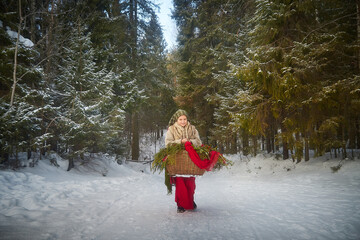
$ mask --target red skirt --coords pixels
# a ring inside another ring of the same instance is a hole
[[[195,177],[175,177],[175,179],[172,179],[175,183],[176,188],[175,193],[175,202],[178,204],[176,205],[182,207],[185,209],[190,210],[194,209],[194,200],[195,186],[196,188],[195,181]]]

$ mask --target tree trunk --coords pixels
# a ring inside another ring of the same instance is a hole
[[[32,154],[30,146],[27,150],[27,159],[29,160],[30,159]]]
[[[307,132],[305,135],[305,154],[304,152],[305,156],[305,161],[309,161],[310,157],[309,159],[309,135]]]
[[[235,132],[233,136],[232,136],[230,148],[230,154],[236,154],[237,152],[237,138]]]
[[[271,145],[273,153],[275,153],[275,151],[279,149],[276,149],[276,148],[275,143],[275,138],[276,132],[273,128],[271,132],[271,137],[270,142],[271,140]]]
[[[268,131],[266,137],[266,147],[267,153],[270,153],[272,151],[271,136],[270,131]]]
[[[53,36],[54,16],[54,0],[52,0],[51,5],[52,5],[51,8],[50,18],[47,37],[46,46],[46,55],[47,59],[48,57],[45,69],[45,75],[47,75],[51,73],[51,66],[52,64],[51,57],[50,57],[52,53],[53,44],[52,40]]]
[[[359,122],[360,122],[358,118],[356,125],[356,148],[359,149],[360,149],[360,126]]]
[[[343,152],[342,157],[343,159],[347,158],[347,150],[346,145],[345,130],[345,126],[342,126],[342,150]]]
[[[257,154],[257,136],[252,136],[253,148],[252,147],[253,151],[253,156],[255,157]]]
[[[132,44],[131,49],[132,65],[132,69],[135,75],[134,76],[136,80],[137,76],[137,22],[137,0],[130,0],[130,10],[129,15],[131,27],[131,32]],[[132,160],[139,160],[139,150],[140,152],[139,145],[139,118],[137,110],[138,111],[136,106],[135,106],[132,112],[131,117],[131,150]]]
[[[288,145],[287,141],[283,141],[283,158],[284,160],[289,159],[289,156]]]
[[[283,149],[283,158],[284,160],[289,159],[289,155],[288,146],[287,139],[284,137],[282,137]],[[283,135],[286,131],[285,132],[285,127],[283,126],[281,126],[281,131]]]
[[[73,167],[74,169],[74,162],[73,157],[70,157],[68,161],[69,161],[68,167],[67,171],[70,171]]]
[[[36,16],[35,12],[36,14],[35,0],[31,0],[30,7],[31,12],[30,21],[30,28],[31,34],[30,32],[31,36],[30,34],[31,41],[35,44],[36,40],[36,25],[35,18],[36,20]]]
[[[19,0],[19,18],[20,20],[18,28],[17,39],[15,48],[14,59],[13,79],[13,84],[12,89],[10,102],[10,106],[12,106],[14,101],[15,92],[17,81],[17,76],[16,78],[17,70],[17,56],[19,43],[21,27],[23,21],[21,9],[21,0]]]
[[[16,169],[20,167],[19,153],[18,155],[19,151],[18,153],[18,148],[16,147],[15,159],[14,166],[13,165],[14,169]]]
[[[303,154],[303,150],[301,141],[300,134],[299,132],[296,132],[295,136],[296,142],[295,153],[297,162],[295,163],[300,163],[301,161],[302,156]]]
[[[140,152],[139,145],[139,123],[138,114],[137,112],[133,112],[131,116],[131,123],[132,121],[131,128],[132,135],[131,142],[131,148],[132,160],[139,160],[139,150]]]
[[[221,152],[223,155],[224,151],[224,144],[220,142],[218,147],[219,147],[220,154]]]
[[[136,63],[137,53],[137,0],[130,0],[130,13],[129,13],[131,28],[131,36],[133,43],[132,50],[132,54],[133,66],[136,66],[137,62]]]
[[[0,159],[4,161],[2,162],[7,162],[8,164],[9,160],[9,156],[10,158],[9,152],[3,152],[2,154],[2,158],[4,159]]]
[[[356,1],[357,7],[357,39],[359,45],[360,43],[360,0],[358,0]],[[360,73],[360,48],[358,48],[357,56],[358,64],[358,73]]]
[[[334,157],[337,158],[337,148],[334,148]]]
[[[349,149],[355,149],[356,147],[356,123],[354,121],[350,120],[349,121],[348,131],[349,145]]]
[[[243,132],[243,140],[242,142],[243,148],[242,150],[244,155],[248,155],[249,153],[249,138],[248,134],[244,129]]]

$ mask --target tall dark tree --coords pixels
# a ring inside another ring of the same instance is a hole
[[[28,151],[28,158],[32,157],[30,152],[43,149],[45,143],[48,137],[44,131],[44,123],[42,120],[46,114],[49,108],[50,101],[48,93],[44,91],[43,71],[36,64],[36,57],[39,53],[33,48],[34,44],[25,36],[28,34],[24,20],[28,17],[29,13],[26,9],[26,7],[15,1],[7,4],[3,1],[1,4],[2,11],[0,15],[0,36],[1,40],[0,47],[1,51],[0,55],[0,69],[1,73],[0,82],[1,89],[0,96],[0,107],[1,130],[0,141],[1,161],[5,161],[10,165],[14,167],[19,167],[18,153]]]
[[[215,80],[212,75],[217,70],[213,63],[215,59],[214,52],[214,48],[220,43],[220,39],[216,37],[217,32],[212,30],[216,24],[213,17],[217,14],[219,2],[215,1],[209,1],[205,2],[199,1],[174,1],[174,10],[173,17],[176,21],[179,28],[178,42],[179,44],[179,58],[177,63],[179,66],[177,76],[177,94],[176,99],[179,106],[189,111],[193,118],[195,124],[199,130],[200,134],[203,138],[204,142],[208,142],[210,138],[210,134],[209,130],[213,125],[213,120],[214,104],[206,100],[210,98],[217,92],[217,85]]]
[[[134,148],[134,160],[139,156],[139,134],[141,126],[138,117],[145,116],[149,105],[143,103],[148,98],[148,103],[163,102],[163,99],[171,100],[172,93],[165,86],[170,78],[166,70],[165,49],[163,37],[154,11],[155,7],[150,1],[137,0],[125,1],[112,0],[72,1],[30,1],[2,1],[0,16],[1,23],[0,30],[2,54],[1,61],[1,109],[2,118],[1,155],[7,161],[14,153],[28,149],[35,152],[41,150],[42,154],[51,149],[73,160],[84,158],[88,153],[103,152],[124,154],[123,149],[130,149],[122,141],[126,136],[126,132],[130,132]],[[158,106],[154,112],[164,115],[165,109]],[[127,122],[135,124],[124,125],[125,113],[132,118]],[[32,46],[24,45],[25,40],[30,43],[32,39]],[[70,160],[69,169],[74,165]],[[16,45],[17,35],[20,40]],[[13,98],[10,90],[14,89]],[[10,101],[13,106],[10,110]]]
[[[158,136],[159,136],[158,132],[166,127],[168,122],[166,121],[171,117],[167,115],[172,114],[174,107],[173,94],[172,78],[170,73],[167,69],[167,58],[165,48],[166,47],[161,28],[156,15],[152,15],[149,26],[146,30],[144,38],[139,42],[140,48],[139,58],[141,59],[142,65],[140,75],[144,84],[147,101],[144,102],[141,107],[141,125],[143,130],[151,131],[155,131]],[[161,118],[160,116],[167,116]]]
[[[342,129],[348,129],[341,116],[348,113],[349,100],[341,98],[333,99],[329,93],[335,90],[340,83],[351,84],[353,89],[352,81],[344,80],[352,77],[355,73],[353,64],[354,60],[355,35],[354,2],[333,1],[325,3],[310,1],[293,2],[283,1],[258,1],[255,14],[252,20],[254,27],[250,41],[251,45],[248,51],[248,62],[243,66],[239,67],[240,76],[248,82],[248,89],[247,96],[253,98],[251,104],[256,111],[248,112],[249,117],[257,120],[252,122],[253,127],[260,129],[261,133],[266,135],[270,126],[268,119],[275,118],[276,128],[281,129],[281,133],[277,138],[283,142],[284,158],[287,158],[287,147],[295,151],[293,158],[299,161],[303,154],[304,144],[306,148],[306,160],[308,160],[309,143],[311,138],[314,147],[321,153],[324,149],[343,147],[347,137],[343,134],[338,135],[330,141],[332,145],[324,145],[324,139],[319,140],[319,125],[322,133],[326,129],[334,131]],[[321,128],[322,124],[328,123],[331,118],[334,124]],[[337,112],[333,107],[338,108]],[[273,118],[268,118],[269,114]]]
[[[225,115],[221,115],[219,107],[223,101],[220,97],[219,93],[225,95],[227,94],[225,89],[228,85],[225,75],[230,68],[228,63],[236,48],[236,36],[242,29],[245,13],[241,13],[246,9],[247,1],[174,1],[174,10],[173,17],[176,21],[180,30],[178,38],[179,46],[179,58],[177,63],[179,67],[177,78],[178,87],[176,100],[181,107],[188,109],[195,119],[196,124],[204,141],[214,144],[226,144],[236,152],[236,142],[237,134],[231,130],[227,132],[221,130],[221,124],[225,124],[230,118]]]
[[[165,57],[164,52],[165,50],[159,24],[156,18],[155,10],[156,6],[151,1],[143,0],[130,0],[121,2],[123,7],[123,12],[127,14],[128,24],[128,33],[130,37],[127,50],[128,58],[127,62],[130,70],[130,77],[129,82],[133,83],[138,87],[138,91],[133,91],[132,100],[132,104],[125,110],[128,114],[128,124],[130,130],[131,142],[131,159],[138,160],[140,155],[139,140],[141,127],[139,118],[142,116],[143,108],[146,99],[157,97],[150,93],[158,88],[156,84],[154,86],[155,74],[158,81],[162,82],[167,76],[158,74],[166,68],[164,59]],[[154,63],[158,64],[155,68]]]
[[[54,98],[58,101],[54,104],[60,109],[59,123],[62,127],[59,145],[68,152],[69,160],[69,171],[74,165],[73,160],[79,158],[84,159],[84,153],[104,152],[108,150],[106,145],[110,141],[112,137],[118,137],[115,130],[117,125],[113,125],[115,116],[122,117],[118,115],[112,115],[116,107],[113,103],[113,98],[112,87],[116,76],[113,72],[97,68],[94,57],[95,53],[90,41],[90,33],[86,34],[86,29],[80,18],[74,27],[65,52],[65,57],[61,62],[59,69],[59,75],[56,81]]]

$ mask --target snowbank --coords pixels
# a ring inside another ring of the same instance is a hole
[[[252,158],[237,155],[227,156],[236,163],[231,168],[207,173],[196,180],[197,186],[195,198],[198,206],[197,211],[177,214],[173,195],[166,195],[163,174],[152,174],[148,164],[130,162],[119,166],[111,156],[95,156],[92,162],[67,172],[67,162],[55,155],[40,161],[34,169],[29,167],[16,171],[0,171],[0,239],[163,239],[345,239],[360,239],[360,160],[344,160],[340,169],[335,174],[331,168],[339,164],[339,160],[328,160],[320,158],[296,164],[291,161],[277,160],[274,156],[262,155]],[[56,158],[60,167],[51,166],[50,158]]]

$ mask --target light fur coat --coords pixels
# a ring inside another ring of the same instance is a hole
[[[186,126],[184,127],[181,126],[176,122],[168,128],[165,139],[165,145],[167,146],[170,144],[181,144],[181,140],[185,138],[186,138],[191,141],[194,146],[201,146],[202,143],[200,139],[199,134],[195,127],[188,122]]]

